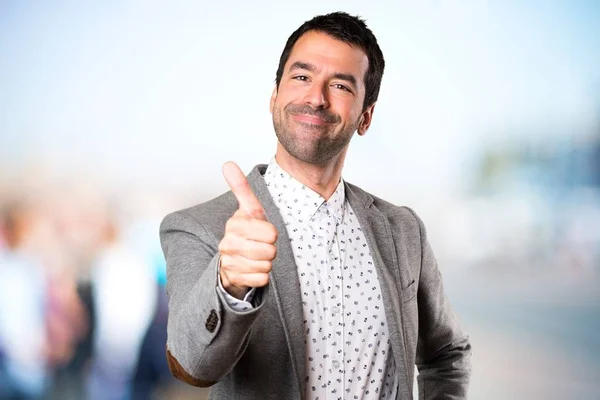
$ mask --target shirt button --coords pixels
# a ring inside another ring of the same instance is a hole
[[[334,314],[338,314],[340,312],[340,308],[338,306],[334,306],[332,310]]]
[[[340,363],[336,360],[334,360],[332,363],[333,367],[337,369],[338,367],[339,369]]]

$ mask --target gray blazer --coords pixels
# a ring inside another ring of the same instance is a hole
[[[248,176],[249,185],[264,207],[267,218],[278,229],[277,254],[268,285],[257,291],[257,307],[244,313],[230,309],[217,286],[218,244],[223,236],[226,222],[238,208],[238,202],[230,191],[208,202],[167,215],[161,224],[160,237],[167,264],[167,293],[169,297],[167,356],[172,373],[178,378],[195,386],[212,386],[210,399],[249,399],[261,400],[304,399],[305,352],[300,286],[292,251],[283,221],[262,178],[267,165],[258,165]],[[396,206],[369,194],[346,182],[346,195],[366,236],[379,277],[399,384],[397,399],[412,399],[414,364],[418,369],[419,399],[466,399],[469,382],[471,346],[468,337],[462,332],[443,291],[441,277],[422,222],[410,208]]]

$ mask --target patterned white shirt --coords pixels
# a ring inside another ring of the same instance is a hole
[[[327,201],[318,194],[295,179],[282,169],[273,158],[267,169],[264,178],[270,193],[284,221],[296,262],[301,291],[306,351],[305,377],[306,399],[321,400],[374,399],[395,399],[398,384],[380,286],[373,260],[363,232],[354,213],[346,199],[343,181],[339,183],[333,195]],[[243,302],[227,295],[229,305],[240,310],[251,308],[252,290]]]

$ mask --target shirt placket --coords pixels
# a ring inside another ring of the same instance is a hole
[[[330,382],[328,399],[343,399],[345,382],[344,375],[345,368],[344,345],[345,328],[343,318],[343,311],[342,272],[339,241],[337,234],[338,229],[336,220],[326,205],[324,222],[329,232],[327,240],[328,240],[327,256],[328,263],[327,272],[327,285],[331,287],[331,291],[327,297],[328,336],[329,350],[329,364],[327,369],[329,373],[328,381]]]

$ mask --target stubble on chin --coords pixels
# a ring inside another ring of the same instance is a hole
[[[338,135],[331,136],[326,127],[320,127],[316,125],[306,124],[299,123],[295,124],[289,114],[284,111],[278,109],[273,111],[273,125],[278,139],[284,149],[294,158],[303,162],[315,165],[324,165],[342,151],[348,144],[351,138],[356,130],[356,126],[350,127]],[[312,132],[300,132],[300,130],[306,130]]]

